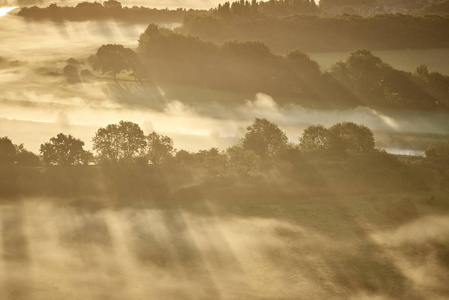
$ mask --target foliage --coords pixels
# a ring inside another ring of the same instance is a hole
[[[240,144],[221,152],[217,147],[196,152],[178,151],[175,159],[171,160],[174,152],[172,139],[153,132],[146,137],[137,124],[123,121],[99,129],[93,140],[94,148],[99,155],[100,167],[50,168],[32,171],[36,168],[18,168],[13,165],[30,167],[37,166],[38,158],[21,145],[15,145],[7,138],[0,139],[0,158],[8,157],[9,165],[0,168],[0,185],[4,190],[0,193],[18,193],[17,176],[23,176],[20,172],[28,176],[23,179],[26,193],[38,192],[77,195],[87,194],[100,195],[105,187],[119,198],[128,195],[139,198],[146,193],[165,199],[170,195],[170,185],[174,183],[183,185],[188,178],[197,184],[203,180],[208,184],[233,187],[239,185],[258,184],[268,192],[271,188],[281,189],[286,193],[305,191],[311,195],[322,195],[338,191],[356,193],[380,190],[420,189],[432,186],[443,188],[449,184],[449,177],[444,165],[433,164],[439,159],[422,159],[424,164],[405,164],[396,157],[381,150],[374,149],[373,133],[367,127],[350,122],[337,123],[328,129],[320,125],[307,127],[300,139],[301,144],[289,143],[285,134],[276,124],[264,119],[255,119]],[[92,161],[92,153],[83,150],[84,142],[62,133],[41,146],[43,161],[48,165],[72,166]],[[449,147],[435,147],[437,155],[442,148],[447,156]],[[147,166],[147,158],[154,164],[162,164],[157,168]],[[100,169],[103,187],[98,185],[98,173]],[[177,175],[165,176],[164,172],[181,172]],[[170,159],[173,163],[164,165]],[[308,155],[316,153],[325,155]]]
[[[77,83],[81,82],[78,72],[78,68],[71,64],[67,64],[63,69],[63,73],[68,83]]]
[[[13,164],[15,160],[16,153],[16,149],[14,145],[10,139],[6,137],[1,137],[0,140],[0,165],[11,164]]]
[[[40,160],[38,156],[32,152],[27,150],[22,143],[18,145],[15,145],[16,151],[16,156],[15,160],[17,165],[19,166],[28,167],[36,167],[40,165]]]
[[[335,124],[328,129],[321,125],[313,125],[305,129],[302,135],[299,139],[300,143],[300,148],[304,153],[320,154],[324,154],[332,156],[339,156],[347,154],[364,153],[369,153],[374,150],[375,143],[373,133],[370,129],[363,125],[356,124],[352,122],[344,122]]]
[[[374,150],[375,143],[373,133],[370,129],[363,125],[359,125],[352,122],[341,122],[343,123],[338,123],[329,128],[328,140],[330,152],[335,154],[360,153],[368,153]]]
[[[111,73],[116,81],[116,75],[122,72],[127,70],[132,71],[138,75],[140,66],[139,59],[136,53],[130,48],[125,48],[123,45],[109,44],[107,45],[103,45],[98,49],[96,55],[90,58],[90,62],[94,70],[100,71],[103,73]]]
[[[40,153],[42,154],[43,162],[47,165],[61,165],[65,166],[70,165],[79,165],[86,162],[85,161],[86,152],[83,148],[84,142],[79,139],[74,138],[73,136],[60,133],[56,137],[52,137],[49,142],[45,143],[40,146]]]
[[[273,54],[265,44],[259,41],[230,41],[219,45],[204,41],[192,36],[186,36],[151,24],[140,36],[137,51],[154,81],[196,86],[245,93],[265,93],[276,97],[280,104],[291,103],[322,109],[337,108],[342,109],[360,106],[365,106],[377,109],[447,110],[449,106],[449,76],[421,71],[414,74],[394,69],[367,50],[358,50],[352,53],[346,61],[335,64],[329,72],[322,73],[317,63],[304,53],[298,50],[292,51],[283,56]]]
[[[160,164],[168,160],[173,157],[174,150],[173,143],[172,139],[167,136],[161,135],[154,131],[147,136],[147,149],[146,151],[148,159],[152,164]]]
[[[425,90],[429,90],[429,85],[423,89],[416,84],[412,74],[394,69],[390,66],[382,62],[381,59],[375,56],[369,50],[358,50],[351,54],[349,58],[344,62],[337,63],[331,70],[331,75],[345,86],[349,90],[353,91],[358,98],[365,103],[369,103],[371,107],[375,107],[419,109],[434,109],[440,106],[439,102]]]
[[[426,157],[449,157],[449,141],[446,143],[442,143],[432,144],[426,149],[425,153]]]
[[[121,121],[117,124],[110,124],[103,128],[98,129],[93,139],[93,148],[98,154],[100,161],[108,161],[117,162],[122,160],[128,162],[144,153],[146,145],[146,140],[144,134],[139,125],[128,121]]]
[[[264,118],[256,118],[253,124],[247,127],[247,132],[242,140],[242,146],[244,150],[249,150],[254,152],[254,153],[262,158],[274,157],[283,151],[287,147],[288,139],[285,133],[279,128],[277,124],[271,122]]]
[[[254,0],[250,2],[243,0],[219,4],[217,8],[213,10],[213,13],[218,16],[225,18],[248,18],[261,17],[262,15],[271,16],[287,16],[299,14],[309,14],[318,13],[318,8],[313,0],[312,1],[306,0],[278,0],[262,1],[258,2]]]
[[[329,144],[329,130],[322,125],[313,125],[305,129],[302,135],[299,140],[300,146],[301,151],[306,152],[323,152],[328,150]]]
[[[241,146],[237,145],[227,149],[226,153],[229,158],[228,165],[229,163],[229,170],[232,172],[236,172],[237,174],[254,176],[258,172],[260,168],[261,159],[254,151],[250,150],[244,150]]]
[[[259,40],[265,43],[276,53],[285,53],[294,49],[300,49],[306,52],[345,51],[353,49],[364,48],[375,50],[394,49],[445,48],[449,47],[449,16],[416,16],[397,14],[378,14],[367,17],[345,14],[333,16],[324,16],[297,14],[289,17],[279,17],[259,16],[255,18],[231,18],[219,15],[207,16],[201,16],[197,15],[185,18],[183,26],[184,32],[201,38],[220,43],[231,40],[243,41],[250,40]]]
[[[60,20],[75,21],[98,20],[115,20],[123,22],[143,23],[147,24],[151,22],[172,23],[180,23],[187,14],[202,14],[203,10],[191,10],[179,9],[173,10],[149,8],[141,6],[125,7],[120,2],[113,0],[109,0],[102,4],[97,2],[83,2],[79,3],[74,7],[60,6],[53,4],[46,7],[22,7],[18,13],[19,16],[26,18],[37,20]]]

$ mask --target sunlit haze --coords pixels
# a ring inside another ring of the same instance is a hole
[[[87,1],[0,0],[0,203],[0,300],[96,299],[222,299],[230,300],[293,299],[445,299],[449,293],[449,28],[448,1],[391,1],[382,3],[366,0],[288,0],[223,2],[214,0]]]

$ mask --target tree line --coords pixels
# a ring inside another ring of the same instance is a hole
[[[342,158],[353,153],[368,153],[374,151],[375,142],[372,131],[365,126],[349,122],[338,123],[328,129],[320,125],[308,127],[299,139],[300,144],[289,142],[285,132],[276,124],[262,118],[256,118],[253,124],[247,127],[247,132],[237,145],[231,147],[224,151],[214,148],[193,153],[183,150],[175,150],[172,139],[154,131],[146,136],[138,124],[127,121],[122,121],[99,128],[92,140],[94,154],[84,149],[85,142],[70,135],[60,133],[40,146],[40,157],[26,149],[23,145],[14,145],[10,139],[6,137],[0,138],[0,161],[2,165],[37,166],[41,163],[49,166],[53,165],[68,166],[78,165],[139,162],[144,164],[148,163],[156,165],[175,162],[194,163],[217,160],[229,165],[236,169],[255,170],[257,162],[261,160],[285,158],[293,159],[303,154],[310,154],[325,158]]]
[[[309,126],[296,142],[290,142],[285,133],[278,125],[263,118],[256,118],[252,124],[247,127],[245,135],[240,139],[239,143],[224,150],[213,148],[193,152],[175,149],[171,138],[154,132],[145,135],[138,124],[127,121],[122,121],[99,128],[92,140],[94,153],[84,149],[84,142],[70,135],[61,133],[41,145],[39,156],[17,146],[5,151],[12,144],[11,140],[5,137],[0,140],[0,155],[2,167],[0,173],[0,195],[4,193],[38,193],[60,193],[64,195],[69,191],[73,193],[99,193],[96,171],[92,168],[80,168],[76,166],[97,164],[108,188],[119,196],[146,193],[163,193],[157,197],[167,197],[166,193],[169,187],[162,179],[168,176],[173,180],[183,182],[192,176],[204,176],[206,182],[218,180],[215,184],[232,186],[240,180],[260,184],[274,173],[279,172],[277,180],[301,180],[311,186],[306,189],[327,191],[320,183],[321,172],[316,173],[317,168],[330,174],[336,170],[342,171],[340,164],[357,165],[375,164],[375,169],[382,170],[396,168],[395,175],[402,174],[392,182],[401,182],[398,187],[403,188],[408,173],[403,172],[404,167],[394,156],[375,148],[373,133],[365,126],[349,122],[338,123],[327,129],[320,125]],[[17,149],[32,157],[32,164],[25,164],[17,158],[22,155]],[[40,168],[22,168],[42,166],[47,166],[39,174],[32,170]],[[368,168],[367,172],[363,171],[364,176],[373,176]],[[171,175],[164,175],[159,172],[167,172]],[[351,176],[356,174],[352,171],[348,171]]]
[[[301,14],[316,14],[320,12],[314,0],[281,0],[259,1],[253,0],[250,2],[246,0],[239,0],[241,1],[230,2],[226,2],[222,4],[219,4],[217,8],[211,10],[211,14],[222,18],[243,17],[249,17],[253,18],[256,16],[264,15],[269,16],[287,16]]]
[[[18,16],[35,20],[43,20],[47,19],[56,20],[78,21],[97,20],[114,20],[126,22],[141,23],[160,22],[181,23],[187,14],[195,14],[204,13],[204,11],[192,9],[188,10],[180,8],[175,10],[150,8],[141,6],[125,7],[119,1],[113,0],[109,0],[102,3],[96,2],[79,2],[75,7],[59,6],[54,3],[42,8],[36,6],[30,7],[22,7],[18,13]]]
[[[429,72],[426,66],[418,66],[414,73],[397,70],[387,64],[367,50],[358,50],[352,53],[347,60],[336,64],[328,71],[322,73],[317,62],[310,59],[308,55],[298,50],[292,51],[285,55],[274,55],[263,42],[253,41],[238,42],[234,40],[221,45],[205,41],[161,28],[151,23],[139,38],[139,44],[135,52],[120,45],[104,45],[99,48],[96,54],[89,57],[89,61],[94,70],[111,74],[114,78],[121,72],[127,72],[135,78],[142,80],[146,79],[160,83],[174,83],[242,93],[264,93],[276,96],[281,104],[292,103],[321,109],[336,108],[342,109],[365,106],[377,109],[444,110],[449,109],[449,77],[436,72]]]
[[[317,6],[314,0],[271,0],[267,1],[247,0],[240,0],[232,2],[227,1],[209,10],[187,9],[179,8],[175,10],[150,8],[141,6],[125,7],[117,0],[109,0],[102,3],[94,2],[82,2],[73,7],[59,6],[55,2],[46,7],[24,7],[18,12],[19,16],[36,20],[46,19],[76,21],[112,19],[129,22],[182,22],[185,16],[190,15],[203,16],[208,15],[226,19],[237,18],[286,17],[298,15],[307,15],[336,16],[346,13],[360,15],[384,14],[392,9],[396,11],[400,7],[402,12],[406,11],[416,15],[447,15],[447,1],[443,1],[434,3],[429,0],[417,1],[413,2],[400,0],[389,0],[380,5],[372,0],[321,0]]]
[[[39,156],[28,151],[21,145],[15,145],[6,137],[0,138],[0,196],[29,195],[67,196],[92,197],[102,197],[106,195],[118,203],[141,203],[142,199],[169,205],[180,187],[200,185],[202,191],[217,196],[235,192],[240,196],[260,191],[262,199],[265,193],[274,197],[290,195],[325,195],[337,192],[348,193],[402,191],[449,187],[449,174],[445,164],[432,159],[422,161],[416,158],[410,163],[376,148],[372,131],[366,126],[349,122],[336,123],[328,128],[321,125],[310,125],[295,142],[290,142],[285,133],[278,125],[263,118],[257,118],[247,127],[244,135],[237,144],[223,150],[212,148],[193,152],[175,149],[170,137],[154,132],[145,135],[137,124],[127,121],[122,121],[99,128],[92,139],[93,153],[84,149],[84,142],[70,135],[61,133],[41,145]],[[194,190],[182,188],[185,197],[203,199]],[[43,164],[46,168],[35,168]]]
[[[345,51],[360,48],[365,48],[374,50],[397,49],[445,48],[449,47],[449,16],[432,15],[418,16],[395,14],[379,14],[368,17],[347,14],[332,16],[304,15],[298,15],[287,17],[278,17],[262,15],[252,15],[224,17],[220,14],[211,14],[207,15],[187,15],[181,29],[184,33],[193,35],[203,39],[221,43],[230,40],[261,40],[277,53],[285,53],[294,49],[300,49],[307,52]]]

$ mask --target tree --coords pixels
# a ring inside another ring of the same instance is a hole
[[[140,65],[138,56],[132,49],[126,48],[122,45],[110,44],[102,45],[97,51],[95,56],[90,57],[90,62],[94,70],[102,71],[100,72],[105,73],[111,73],[115,82],[116,80],[116,75],[123,71],[127,70],[134,71],[135,74],[140,73],[136,71]]]
[[[0,165],[9,164],[13,164],[15,160],[16,150],[16,149],[11,140],[7,137],[4,137],[0,138]]]
[[[328,141],[328,136],[329,134],[328,129],[321,125],[309,126],[309,127],[305,129],[302,135],[299,140],[300,142],[300,149],[305,152],[322,152],[326,150],[329,146]]]
[[[235,172],[239,174],[248,175],[253,175],[259,170],[260,164],[260,158],[254,151],[250,150],[245,150],[241,147],[237,145],[229,148],[225,151],[229,158],[228,166],[230,170]]]
[[[382,78],[382,74],[391,69],[388,65],[384,64],[380,58],[375,56],[368,50],[361,49],[353,52],[345,62],[339,62],[331,68],[331,73],[333,77],[347,85],[354,91],[362,93],[367,93],[371,91]]]
[[[299,73],[303,79],[310,77],[315,78],[320,77],[321,73],[318,63],[310,59],[308,55],[298,50],[295,50],[288,53],[285,58],[295,69]]]
[[[115,0],[108,0],[103,3],[103,5],[105,8],[116,9],[122,9],[122,4],[119,2]]]
[[[38,156],[32,152],[25,149],[24,145],[22,144],[18,144],[20,145],[15,145],[16,151],[16,156],[15,161],[17,165],[25,167],[35,167],[40,165],[40,160]]]
[[[182,149],[178,151],[177,151],[175,155],[176,160],[185,164],[193,164],[198,162],[198,159],[195,154]]]
[[[68,83],[77,83],[81,82],[81,80],[79,76],[77,67],[71,64],[67,64],[63,69],[63,73]]]
[[[146,146],[145,136],[139,125],[128,121],[120,121],[119,124],[109,124],[104,128],[100,128],[96,133],[93,139],[93,148],[98,154],[101,160],[119,161],[120,160],[129,161],[141,154],[143,154]]]
[[[256,118],[254,123],[247,127],[247,132],[244,137],[242,141],[242,145],[244,150],[252,150],[256,154],[262,158],[274,157],[286,148],[288,141],[286,134],[279,128],[277,124],[271,122],[264,118],[262,119]]]
[[[158,134],[154,131],[147,136],[147,156],[149,161],[153,164],[160,164],[173,156],[174,150],[173,143],[172,139],[167,136],[162,135]]]
[[[40,152],[42,155],[44,163],[48,165],[77,165],[82,164],[85,153],[86,152],[83,148],[84,142],[79,139],[74,138],[73,136],[60,133],[55,137],[51,138],[50,141],[40,146]]]
[[[434,145],[429,145],[425,152],[425,156],[428,158],[433,157],[437,157],[437,152]]]
[[[329,141],[329,147],[331,152],[338,155],[342,154],[351,153],[367,153],[373,150],[375,145],[373,132],[368,128],[366,126],[357,124],[352,122],[342,122],[334,125],[329,129],[329,133],[328,137]]]
[[[439,143],[429,145],[425,152],[426,157],[449,157],[449,140],[447,143],[441,142],[437,142]]]

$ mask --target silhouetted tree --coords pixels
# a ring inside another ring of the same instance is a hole
[[[429,145],[425,152],[426,157],[428,158],[435,157],[437,156],[437,152],[434,145]]]
[[[279,128],[277,124],[271,122],[264,118],[262,119],[256,118],[254,123],[247,127],[247,132],[244,137],[242,141],[242,145],[244,150],[251,150],[262,158],[273,157],[280,153],[287,145],[288,139],[285,133]]]
[[[15,160],[17,165],[27,167],[35,167],[40,165],[40,160],[38,156],[34,153],[25,149],[24,145],[22,144],[18,144],[20,145],[15,145],[16,151],[16,156]]]
[[[425,152],[426,157],[449,157],[449,141],[445,143],[441,142],[434,144],[429,145]]]
[[[310,59],[308,55],[298,50],[295,50],[288,53],[285,58],[295,69],[297,73],[298,73],[304,78],[315,78],[320,76],[321,72],[319,66],[317,62]]]
[[[51,138],[49,142],[45,143],[40,146],[40,153],[42,154],[43,162],[48,165],[78,165],[83,163],[83,158],[85,154],[85,150],[83,148],[84,142],[79,139],[74,138],[73,136],[60,133],[55,137]]]
[[[197,162],[198,162],[198,160],[195,154],[185,150],[181,149],[182,150],[177,151],[175,155],[176,161],[186,164],[193,164]]]
[[[68,83],[77,83],[81,82],[78,72],[78,68],[71,64],[67,64],[63,69],[63,73]]]
[[[260,158],[254,151],[250,150],[245,150],[241,147],[237,145],[229,148],[225,151],[229,158],[228,167],[229,165],[229,170],[235,172],[239,174],[248,175],[254,175],[259,170],[260,166]]]
[[[111,124],[103,128],[98,129],[93,140],[93,149],[97,152],[100,159],[103,160],[118,161],[120,160],[129,161],[138,156],[143,154],[146,146],[145,136],[139,125],[128,121],[120,121],[119,124]]]
[[[96,55],[90,58],[90,63],[94,69],[102,72],[103,73],[111,73],[116,82],[116,75],[123,71],[127,70],[135,72],[139,67],[139,60],[137,55],[131,48],[125,48],[123,45],[110,44],[106,45],[102,45],[97,51]]]
[[[328,136],[329,142],[329,147],[330,151],[334,154],[339,155],[347,153],[367,153],[373,150],[375,145],[373,133],[368,127],[351,122],[341,122],[343,123],[338,123],[329,128],[329,132]]]
[[[103,3],[103,5],[105,8],[116,9],[120,9],[122,8],[122,4],[119,2],[115,0],[108,0]]]
[[[153,131],[147,137],[147,151],[146,149],[148,160],[153,164],[160,164],[168,159],[173,157],[174,150],[173,143],[172,139],[167,136],[161,135]]]
[[[0,165],[5,164],[12,164],[15,162],[16,150],[15,146],[14,145],[11,140],[7,137],[3,137],[1,138],[0,139]]]
[[[305,152],[322,152],[328,149],[329,145],[329,140],[328,142],[329,134],[328,129],[321,125],[313,125],[305,129],[302,135],[299,140],[300,142],[300,149]]]
[[[228,159],[225,153],[224,153],[217,148],[213,147],[215,148],[211,148],[208,150],[200,150],[197,154],[203,164],[207,167],[209,171],[211,171],[216,174],[223,173],[227,170],[227,161]]]

